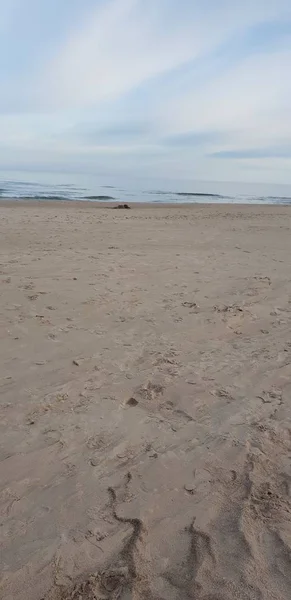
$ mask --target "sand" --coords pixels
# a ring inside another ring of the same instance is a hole
[[[6,600],[114,600],[291,600],[291,208],[275,206],[135,206],[129,211],[78,203],[0,203],[1,402],[1,437],[0,450],[1,572],[0,597]]]

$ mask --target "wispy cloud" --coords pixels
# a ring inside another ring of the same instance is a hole
[[[291,146],[285,146],[281,147],[271,146],[272,147],[260,148],[253,148],[241,150],[229,150],[214,152],[210,156],[219,158],[224,159],[247,159],[274,158],[291,158]]]
[[[44,3],[34,0],[0,0],[0,87],[0,159],[34,161],[79,165],[82,169],[85,159],[92,160],[94,155],[110,167],[120,155],[120,167],[145,173],[161,173],[165,176],[252,179],[263,170],[267,161],[276,158],[271,177],[291,181],[286,165],[290,159],[288,144],[291,133],[291,33],[291,0],[247,0],[243,3],[230,0],[146,0],[67,0]]]
[[[140,0],[110,0],[109,2],[98,3],[96,10],[89,14],[75,31],[69,35],[46,73],[45,87],[49,76],[49,87],[54,89],[53,100],[65,107],[74,106],[93,105],[102,101],[118,97],[149,80],[171,71],[212,52],[241,32],[257,23],[266,22],[280,14],[284,15],[288,6],[285,0],[253,3],[247,0],[244,5],[227,0],[196,2],[181,0],[178,7],[176,0],[147,0],[147,4]]]

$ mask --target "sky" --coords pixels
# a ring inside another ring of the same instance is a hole
[[[0,170],[55,171],[109,174],[181,180],[230,181],[291,184],[291,0],[132,0],[0,0]]]

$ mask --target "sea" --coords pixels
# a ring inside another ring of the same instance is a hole
[[[231,182],[180,181],[131,177],[130,179],[122,176],[88,174],[15,171],[0,172],[0,199],[34,199],[55,201],[59,200],[100,202],[109,201],[120,203],[141,202],[148,202],[160,204],[167,203],[226,203],[249,204],[276,204],[287,205],[291,204],[291,185],[275,184],[251,184]]]

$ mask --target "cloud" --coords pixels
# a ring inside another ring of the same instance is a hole
[[[287,2],[280,0],[276,3],[271,0],[263,2],[259,0],[255,3],[245,0],[244,5],[227,0],[206,0],[202,3],[188,0],[180,0],[178,8],[176,0],[149,0],[145,3],[141,0],[109,0],[108,2],[99,4],[67,39],[46,71],[44,85],[53,105],[64,108],[91,106],[119,97],[145,82],[171,71],[212,51],[250,25],[271,19],[274,15],[287,10]]]
[[[289,75],[290,70],[291,48],[287,50],[283,49],[270,54],[268,53],[258,54],[247,58],[234,65],[223,74],[219,73],[204,85],[188,89],[186,95],[182,91],[175,94],[169,101],[166,107],[160,106],[161,116],[165,122],[165,127],[170,127],[180,133],[191,130],[200,131],[238,131],[246,128],[250,130],[254,127],[263,129],[269,117],[279,117],[279,110],[285,110],[289,105],[291,94],[291,79]],[[282,135],[285,131],[280,127]],[[279,124],[276,120],[276,130]]]
[[[167,146],[171,147],[184,148],[188,149],[191,148],[198,148],[200,149],[205,146],[209,146],[209,144],[218,143],[222,141],[227,137],[225,132],[213,131],[190,131],[190,132],[174,135],[168,136],[164,138],[164,142]]]
[[[290,145],[286,147],[276,147],[256,148],[240,150],[230,150],[214,152],[210,156],[219,158],[224,159],[249,159],[272,158],[291,158],[291,147]]]
[[[144,120],[139,121],[122,119],[104,125],[96,123],[96,121],[82,122],[75,125],[66,132],[61,134],[62,138],[84,146],[108,146],[121,144],[122,146],[134,143],[138,140],[146,141],[153,132],[150,123]]]
[[[199,86],[178,91],[165,106],[160,107],[160,123],[163,123],[163,129],[178,138],[193,139],[202,137],[205,142],[200,144],[200,149],[195,146],[191,147],[192,171],[198,172],[198,177],[208,177],[211,172],[211,179],[260,180],[263,175],[264,180],[291,181],[286,165],[291,166],[290,146],[291,128],[291,82],[290,78],[291,50],[287,48],[284,40],[283,47],[271,52],[258,53],[241,60],[213,78]],[[191,161],[184,151],[182,157],[187,168],[191,173]]]
[[[0,86],[0,161],[21,164],[21,157],[32,164],[71,165],[84,169],[86,164],[131,171],[168,177],[253,178],[264,171],[264,166],[274,160],[274,166],[266,176],[290,179],[286,165],[290,164],[289,143],[291,132],[291,80],[290,75],[291,53],[291,0],[247,0],[243,3],[230,0],[94,0],[51,0],[50,4],[35,0],[0,0]]]

